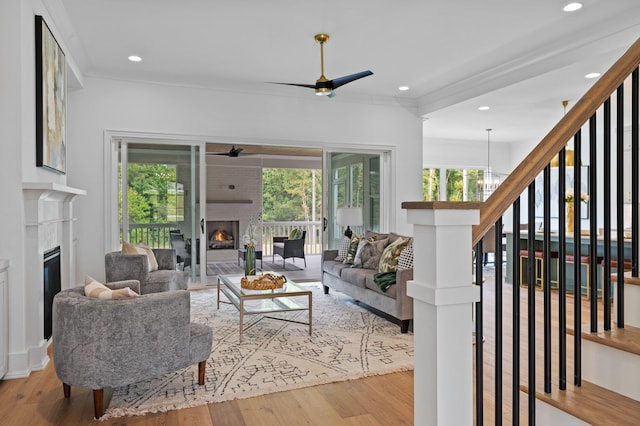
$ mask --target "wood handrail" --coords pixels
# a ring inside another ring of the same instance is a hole
[[[640,37],[587,92],[586,92],[541,141],[536,147],[514,170],[487,200],[480,209],[480,223],[473,227],[472,242],[475,246],[484,235],[506,211],[554,157],[579,130],[584,124],[624,81],[640,64]]]

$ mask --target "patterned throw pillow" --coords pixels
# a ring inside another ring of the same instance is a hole
[[[399,238],[387,246],[381,256],[378,269],[379,272],[392,272],[398,270],[398,263],[399,257],[401,253],[408,245],[412,244],[413,240],[410,236],[409,238]]]
[[[361,261],[362,253],[363,249],[366,244],[371,242],[365,239],[361,239],[358,244],[356,252],[352,263],[352,267],[361,267],[362,265],[362,259]]]
[[[86,296],[97,298],[103,300],[117,300],[135,297],[139,295],[128,287],[115,290],[112,290],[101,283],[100,283],[90,276],[86,276],[84,290]]]
[[[290,233],[288,237],[289,240],[293,240],[296,239],[297,231],[298,233],[298,228],[293,228],[290,232]]]
[[[340,248],[338,250],[338,254],[336,258],[334,260],[339,262],[343,262],[346,258],[347,254],[350,244],[350,240],[349,238],[345,236],[342,240]]]
[[[398,261],[397,270],[407,269],[413,269],[413,243],[404,249],[400,254]]]
[[[373,269],[377,270],[381,256],[388,242],[387,238],[374,241],[363,240],[356,256],[353,267],[361,267],[365,269]]]
[[[362,238],[355,234],[353,234],[350,240],[350,242],[345,259],[343,262],[345,264],[353,264],[358,245],[361,239]]]

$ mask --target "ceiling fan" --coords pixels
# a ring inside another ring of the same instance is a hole
[[[207,155],[220,155],[224,156],[233,157],[231,158],[239,157],[244,149],[242,148],[236,148],[234,144],[231,149],[227,152],[217,153],[207,153]],[[245,155],[252,155],[250,154],[242,154]]]
[[[367,76],[372,75],[372,71],[368,70],[353,74],[348,75],[330,80],[325,77],[324,72],[324,57],[323,46],[329,39],[329,35],[325,34],[316,34],[314,37],[316,41],[320,43],[321,75],[315,84],[278,83],[272,83],[275,84],[288,85],[309,88],[313,88],[317,96],[326,96],[331,97],[335,96],[334,90],[346,84]]]

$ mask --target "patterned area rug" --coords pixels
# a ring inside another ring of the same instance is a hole
[[[220,275],[239,274],[244,273],[244,264],[239,265],[235,262],[211,262],[207,264],[207,275]],[[256,262],[260,272],[261,270],[266,271],[270,271],[286,273],[288,271],[298,271],[303,269],[289,262],[285,263],[285,267],[283,270],[282,261],[273,263],[265,260],[262,262],[258,259]]]
[[[413,369],[413,334],[401,334],[398,326],[356,305],[349,299],[339,294],[324,295],[319,284],[308,285],[313,291],[313,334],[309,337],[308,326],[256,316],[245,316],[245,329],[243,342],[239,342],[239,313],[231,304],[220,304],[220,310],[216,309],[216,290],[210,289],[191,292],[192,320],[212,326],[214,335],[212,352],[207,364],[205,383],[202,387],[197,384],[197,365],[158,378],[115,389],[104,418],[160,412],[237,399],[329,383]],[[304,311],[275,314],[290,320],[306,322],[308,313]]]

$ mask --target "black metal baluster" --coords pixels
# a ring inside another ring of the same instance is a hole
[[[520,408],[520,401],[519,397],[520,391],[520,284],[520,233],[520,198],[518,197],[513,205],[513,231],[512,256],[513,260],[512,265],[513,288],[512,301],[513,306],[512,311],[512,365],[512,425],[519,426]]]
[[[495,234],[489,237],[495,238],[495,252],[494,256],[495,272],[495,425],[502,425],[503,409],[502,411],[503,399],[502,395],[503,344],[502,336],[503,330],[503,315],[502,260],[502,217],[495,223]]]
[[[535,425],[535,404],[536,400],[535,395],[536,390],[535,365],[536,356],[535,355],[535,291],[536,283],[535,264],[536,263],[534,246],[535,240],[535,180],[529,185],[528,194],[528,236],[527,240],[528,250],[527,275],[528,283],[528,296],[527,300],[528,304],[528,369],[528,385],[529,389],[528,396],[528,417],[530,425]]]
[[[475,275],[476,285],[480,286],[480,301],[475,303],[475,347],[476,351],[475,355],[476,365],[476,425],[483,425],[483,406],[484,402],[483,393],[483,350],[482,346],[483,324],[483,268],[482,270],[483,257],[482,238],[476,245],[476,249]]]
[[[604,149],[603,169],[604,175],[603,192],[604,209],[603,213],[604,229],[604,262],[603,266],[610,263],[611,259],[611,97],[604,102],[604,115],[603,120],[604,130],[603,151]],[[605,266],[602,283],[604,320],[604,330],[610,330],[611,326],[610,279],[605,277],[607,268]],[[597,264],[592,262],[592,268],[597,270]]]
[[[631,246],[632,264],[632,276],[638,277],[638,247],[639,217],[638,213],[639,193],[639,177],[637,172],[639,165],[638,149],[639,125],[639,72],[637,68],[632,72],[632,100],[631,104],[632,114],[632,130],[631,151],[632,157],[631,172],[631,181],[632,227],[632,242]],[[621,282],[623,275],[619,273],[618,277]],[[618,270],[621,270],[620,265],[618,265]]]
[[[579,199],[579,193],[581,186],[581,131],[578,131],[574,137],[574,165],[573,170],[574,180],[573,184],[574,192],[574,217],[572,218],[574,225],[573,245],[574,251],[574,344],[574,385],[581,386],[581,287],[581,267],[580,260],[581,254],[580,219],[581,211]]]
[[[590,194],[589,195],[589,221],[590,225],[589,230],[589,256],[590,262],[597,263],[597,202],[598,198],[597,193],[597,137],[596,114],[593,114],[589,120],[589,160],[590,168],[588,177]],[[590,267],[588,277],[587,276],[590,296],[590,331],[596,334],[598,326],[597,323],[598,318],[597,303],[598,299],[597,290],[597,267]],[[578,258],[575,262],[579,262]]]
[[[566,147],[559,152],[559,161],[558,196],[559,203],[558,208],[559,213],[558,228],[559,247],[558,256],[558,264],[559,320],[559,389],[566,390],[567,351],[566,332],[566,233],[566,228],[565,223],[566,217],[565,213],[566,174]]]
[[[616,258],[617,262],[617,274],[624,273],[624,203],[626,198],[624,192],[624,83],[618,87],[616,94],[616,127],[617,150],[616,152],[617,162],[616,166],[617,170],[617,194],[616,198],[617,210],[617,227],[616,246],[617,254]],[[616,324],[618,328],[624,328],[624,284],[623,280],[618,280],[616,284],[617,296]],[[610,282],[611,276],[611,264],[605,264],[605,268],[604,275],[606,280]]]
[[[544,168],[543,175],[543,197],[544,201],[543,206],[543,256],[544,260],[543,315],[543,330],[544,352],[544,393],[551,393],[551,364],[552,360],[551,353],[551,257],[550,224],[550,218],[551,214],[550,207],[551,192],[550,177],[551,170],[549,164]]]

